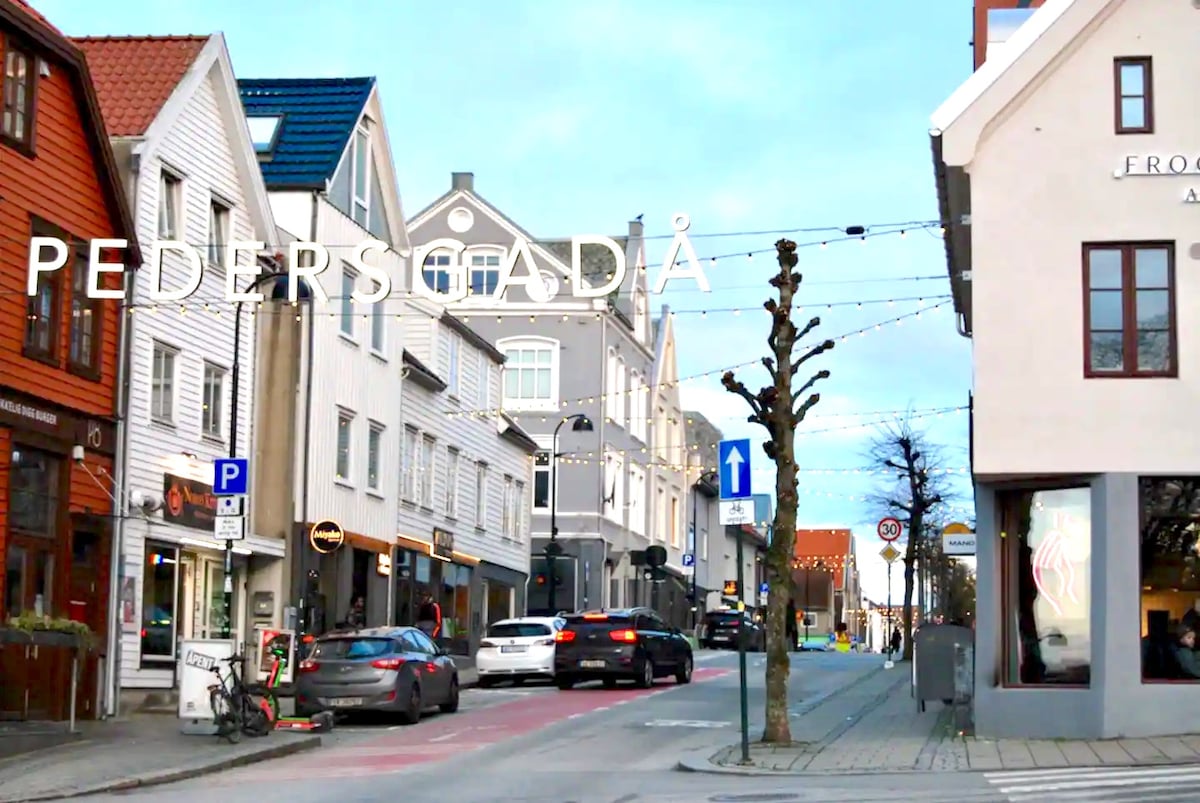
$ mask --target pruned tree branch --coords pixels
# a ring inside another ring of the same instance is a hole
[[[814,386],[817,381],[829,378],[830,374],[829,370],[822,370],[810,378],[806,383],[793,393],[791,401],[793,405],[802,395]],[[798,420],[803,420],[802,414],[798,410]]]

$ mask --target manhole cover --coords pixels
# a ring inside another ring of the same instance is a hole
[[[796,795],[788,793],[750,793],[748,794],[739,794],[717,795],[707,799],[713,803],[788,803],[801,800]]]

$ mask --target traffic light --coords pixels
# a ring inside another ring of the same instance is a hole
[[[666,572],[664,568],[660,566],[653,566],[643,569],[643,578],[648,581],[653,582],[663,582],[666,578]]]
[[[534,581],[537,586],[545,586],[547,582],[546,575],[540,573],[535,576]]]

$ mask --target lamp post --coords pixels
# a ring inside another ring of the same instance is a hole
[[[551,460],[550,505],[551,525],[550,539],[543,550],[547,561],[548,587],[548,604],[550,615],[554,615],[557,609],[556,588],[557,583],[556,568],[556,560],[562,553],[562,548],[557,541],[557,523],[556,518],[557,496],[557,463],[559,456],[557,444],[560,430],[568,422],[572,422],[572,432],[592,432],[594,428],[590,419],[581,413],[564,416],[553,430]]]
[[[233,353],[231,376],[232,381],[229,426],[229,458],[238,458],[238,436],[240,389],[240,342],[243,300],[237,301],[234,315],[235,319]],[[233,541],[228,539],[225,543],[224,566],[224,622],[222,630],[223,638],[231,639],[233,582]],[[288,300],[289,278],[287,272],[275,270],[258,276],[243,290],[243,294],[250,294],[268,281],[273,281],[269,300],[276,302]],[[311,291],[306,282],[299,278],[297,289],[298,301],[311,299]]]

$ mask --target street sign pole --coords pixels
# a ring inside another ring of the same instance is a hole
[[[889,561],[888,565],[887,582],[887,605],[888,607],[886,620],[887,624],[884,635],[887,645],[887,659],[885,663],[885,668],[891,668],[894,666],[892,658],[892,640],[891,636],[892,630],[892,568],[893,564]]]
[[[213,494],[218,497],[229,496],[240,496],[244,498],[248,491],[248,459],[236,457],[237,408],[238,364],[235,359],[233,376],[234,398],[231,411],[230,448],[229,458],[214,460]],[[223,596],[224,618],[222,630],[222,638],[227,639],[231,638],[233,611],[233,538],[226,536],[224,548],[224,581]],[[242,533],[244,538],[244,518],[242,518]],[[237,324],[240,328],[240,314]]]
[[[736,539],[736,551],[738,594],[738,626],[737,633],[738,649],[741,746],[741,765],[751,764],[749,753],[747,666],[745,636],[744,626],[745,622],[743,534],[738,531]]]

